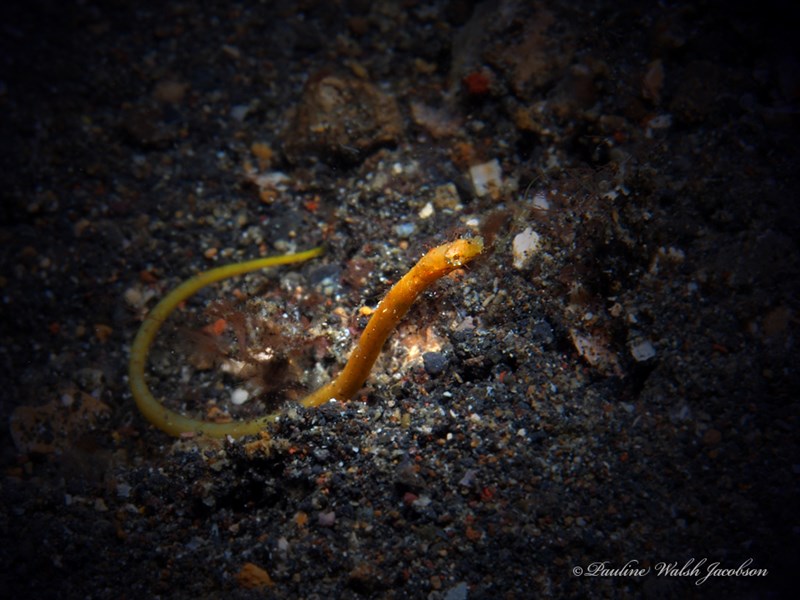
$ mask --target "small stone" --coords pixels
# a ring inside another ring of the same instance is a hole
[[[476,469],[468,469],[463,476],[459,482],[459,485],[465,487],[470,487],[474,484],[477,473]]]
[[[329,511],[325,512],[319,512],[317,519],[319,525],[325,527],[332,527],[334,524],[336,519],[336,515],[334,511]]]
[[[432,203],[428,201],[418,213],[419,219],[426,219],[434,215],[434,208]]]
[[[381,147],[397,143],[403,135],[404,123],[398,105],[393,97],[384,93],[371,83],[355,78],[316,74],[310,77],[299,103],[290,119],[290,125],[282,134],[284,152],[291,163],[308,162],[313,159],[336,162],[358,163],[368,154]]]
[[[395,226],[394,229],[398,237],[403,238],[408,238],[412,236],[416,230],[416,225],[412,223],[403,223]]]
[[[445,209],[456,210],[461,208],[460,199],[456,186],[452,183],[448,183],[435,188],[433,201],[436,208],[441,209]]]
[[[630,351],[633,358],[638,362],[644,362],[653,358],[656,356],[656,350],[650,340],[644,339],[640,339],[634,341],[630,346]]]
[[[135,287],[130,287],[125,290],[123,297],[126,303],[129,306],[133,308],[138,308],[142,307],[145,303],[142,292],[139,288]]]
[[[116,489],[117,496],[124,499],[129,498],[132,490],[132,486],[125,482],[121,482],[117,484]]]
[[[433,138],[437,139],[449,137],[456,135],[461,127],[461,122],[459,118],[448,110],[433,107],[413,100],[410,105],[411,112],[411,116],[415,124],[425,129]]]
[[[543,345],[547,345],[553,343],[555,336],[552,326],[546,321],[542,320],[535,323],[531,329],[531,339],[534,341]]]
[[[516,235],[512,242],[513,266],[518,269],[524,269],[528,264],[530,260],[541,248],[541,237],[532,228],[528,227],[522,232]]]
[[[532,203],[534,207],[539,210],[546,211],[550,210],[551,206],[549,200],[544,192],[539,192],[534,195]]]
[[[273,586],[274,584],[269,575],[265,570],[251,562],[246,562],[236,576],[236,579],[240,586],[247,589],[253,589],[258,590]]]
[[[622,376],[623,373],[617,355],[607,347],[608,341],[605,337],[594,335],[585,335],[580,333],[574,329],[570,329],[570,335],[573,343],[578,354],[588,363],[605,375],[611,375]]]
[[[429,375],[434,376],[438,375],[444,371],[447,365],[447,359],[445,355],[439,352],[427,352],[423,354],[423,363],[425,370]]]
[[[445,600],[467,600],[469,591],[467,583],[462,581],[458,583],[454,586],[448,590],[445,596]]]
[[[235,405],[241,405],[245,403],[249,399],[250,395],[248,391],[242,388],[238,388],[232,391],[231,398],[231,402]]]
[[[490,161],[470,167],[470,175],[476,195],[480,197],[489,196],[495,199],[499,198],[502,184],[502,174],[499,162],[495,159]]]
[[[247,117],[250,110],[249,105],[244,104],[240,104],[232,107],[230,111],[230,115],[232,119],[238,122],[243,122]]]
[[[430,497],[426,495],[422,495],[418,497],[411,503],[413,507],[418,509],[422,509],[430,505],[432,501]]]

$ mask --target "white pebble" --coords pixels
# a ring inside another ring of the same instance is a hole
[[[541,236],[529,227],[515,236],[512,243],[513,263],[514,267],[518,269],[522,269],[526,267],[532,256],[540,250],[541,246]]]
[[[394,229],[397,236],[401,238],[408,238],[412,236],[415,232],[416,228],[415,224],[411,223],[402,223],[395,226]]]
[[[242,388],[238,388],[232,391],[231,398],[231,402],[235,405],[241,405],[245,403],[249,399],[250,395],[248,391]]]
[[[537,192],[533,199],[533,206],[538,209],[546,211],[550,209],[550,204],[545,193],[543,192]]]
[[[134,308],[138,308],[142,307],[145,303],[141,290],[137,287],[131,287],[126,289],[123,295],[125,301],[130,307]]]
[[[498,196],[501,188],[502,180],[502,174],[499,162],[495,159],[490,161],[470,167],[470,175],[476,195],[482,197],[487,195]]]

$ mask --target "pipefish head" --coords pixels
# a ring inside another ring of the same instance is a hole
[[[483,252],[484,246],[484,242],[482,237],[477,237],[461,238],[449,244],[445,252],[445,260],[450,267],[454,268],[459,268],[472,260]]]

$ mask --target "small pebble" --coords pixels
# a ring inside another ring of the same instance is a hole
[[[515,236],[512,243],[513,265],[516,269],[524,269],[528,264],[530,260],[541,248],[541,236],[529,227]]]
[[[123,297],[125,301],[130,307],[135,308],[139,308],[145,304],[145,299],[144,301],[143,295],[140,289],[135,287],[132,287],[125,290]]]
[[[540,210],[546,211],[550,209],[550,204],[545,193],[543,192],[539,192],[534,195],[533,201],[533,206]]]
[[[468,596],[468,587],[467,583],[462,581],[457,584],[448,590],[445,596],[444,595],[445,600],[467,600]]]
[[[502,183],[502,174],[499,162],[495,159],[490,161],[470,167],[470,175],[476,195],[482,197],[489,195],[493,197],[498,197]]]
[[[644,362],[656,356],[656,351],[652,343],[646,339],[638,340],[631,344],[630,349],[631,354],[636,362]]]
[[[412,223],[403,223],[395,226],[394,229],[398,237],[403,238],[408,238],[412,236],[416,230],[416,225]]]
[[[122,482],[116,485],[116,491],[118,498],[128,498],[133,488],[128,483]]]
[[[459,482],[459,485],[466,487],[471,487],[475,481],[475,478],[478,472],[474,469],[468,469],[463,476]]]
[[[535,323],[531,329],[531,339],[534,341],[543,345],[547,345],[553,343],[555,336],[552,326],[546,321],[542,320]]]
[[[247,116],[250,111],[250,107],[244,104],[240,104],[232,107],[230,111],[231,118],[238,122],[243,122]]]
[[[435,213],[434,208],[432,203],[428,202],[419,212],[418,215],[420,219],[426,219],[430,217]]]
[[[437,352],[427,352],[423,354],[423,362],[425,370],[429,375],[433,376],[438,375],[443,372],[447,365],[447,358],[443,353]]]
[[[245,403],[249,399],[250,395],[248,391],[242,388],[238,388],[232,391],[231,398],[231,402],[235,405],[241,405]]]
[[[448,209],[455,210],[460,208],[460,198],[456,186],[452,183],[447,183],[434,189],[434,204],[437,209]]]
[[[319,513],[317,519],[320,526],[326,527],[330,527],[334,525],[336,519],[336,515],[334,511],[328,511]]]
[[[274,585],[272,579],[264,569],[253,563],[247,562],[235,576],[237,583],[243,588],[251,590],[261,590]]]

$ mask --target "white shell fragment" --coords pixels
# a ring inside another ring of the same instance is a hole
[[[470,175],[476,195],[482,197],[489,195],[495,198],[499,197],[500,191],[502,184],[502,174],[500,165],[496,158],[490,161],[470,167]]]
[[[551,206],[549,200],[544,192],[538,192],[534,195],[532,203],[534,207],[540,210],[546,211],[550,210]]]
[[[527,266],[531,259],[541,248],[541,236],[529,227],[522,232],[516,235],[512,242],[513,266],[518,269],[523,269]]]

